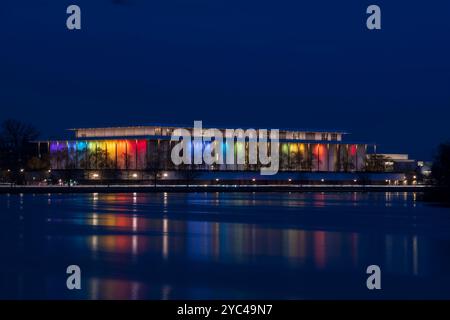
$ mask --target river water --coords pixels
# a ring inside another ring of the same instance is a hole
[[[145,193],[101,194],[44,194],[0,195],[0,298],[17,299],[320,299],[450,298],[450,209],[423,203],[417,193],[352,193]],[[68,290],[66,286],[66,267],[77,264],[81,270],[81,290]],[[379,265],[381,272],[381,290],[368,290],[366,284],[368,265]]]

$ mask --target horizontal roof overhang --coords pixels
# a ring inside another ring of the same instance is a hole
[[[306,132],[311,133],[315,132],[320,133],[329,133],[348,134],[345,130],[337,129],[323,130],[325,129],[300,128],[254,128],[246,127],[224,126],[203,126],[203,129],[219,129],[223,130],[228,129],[234,130],[241,129],[245,130],[252,129],[259,130],[266,129],[268,130],[277,129],[281,131]],[[106,127],[100,127],[72,128],[66,129],[70,131],[87,130],[99,130],[122,129],[133,129],[152,128],[156,127],[167,128],[178,128],[193,129],[192,124],[188,125],[178,125],[156,124],[149,124],[151,125],[133,126],[128,126]]]
[[[126,136],[119,137],[115,136],[113,137],[85,137],[81,138],[67,139],[55,140],[55,139],[35,141],[36,142],[69,141],[95,141],[128,140],[171,140],[171,136],[132,136],[134,137]],[[278,139],[282,143],[294,143],[317,144],[352,144],[371,145],[375,145],[375,143],[371,143],[358,141],[350,141],[312,140],[287,139]]]

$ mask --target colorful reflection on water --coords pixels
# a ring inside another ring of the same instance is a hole
[[[419,195],[412,193],[157,193],[151,194],[90,194],[0,195],[1,220],[3,229],[0,247],[3,257],[0,267],[2,279],[0,297],[13,298],[136,299],[217,298],[360,298],[450,297],[450,289],[444,289],[449,280],[446,273],[450,266],[450,209],[430,206],[417,201]],[[365,268],[371,264],[379,264],[383,273],[383,293],[375,297],[365,289]],[[74,293],[65,289],[65,265],[79,264],[83,273],[83,289]]]

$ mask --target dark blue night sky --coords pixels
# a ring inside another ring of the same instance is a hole
[[[65,128],[75,127],[123,125],[159,123],[177,124],[203,120],[205,126],[231,126],[276,128],[289,127],[347,130],[353,134],[347,139],[379,143],[379,151],[409,153],[418,159],[429,159],[437,144],[450,138],[450,0],[414,1],[352,1],[320,0],[316,1],[218,0],[3,0],[0,4],[0,120],[12,117],[33,123],[40,128],[43,138],[66,136]],[[378,4],[382,10],[382,31],[370,31],[365,28],[366,9],[369,4]],[[82,31],[66,30],[66,6],[76,4],[82,8]]]

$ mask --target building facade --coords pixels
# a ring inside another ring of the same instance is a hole
[[[72,140],[42,141],[38,142],[39,154],[48,153],[52,171],[82,171],[84,179],[97,179],[101,173],[103,178],[126,179],[141,177],[156,170],[163,170],[169,172],[187,171],[232,172],[255,172],[260,170],[262,163],[249,163],[249,139],[236,139],[232,146],[219,141],[206,142],[202,143],[201,149],[211,148],[210,143],[221,143],[221,149],[224,157],[232,152],[234,159],[238,153],[244,154],[244,163],[238,164],[212,164],[174,165],[171,159],[172,148],[178,141],[171,141],[172,134],[177,126],[152,126],[72,129],[74,136]],[[358,143],[346,142],[344,138],[346,133],[338,131],[279,130],[279,172],[355,172],[364,171],[366,155],[368,147],[367,143]],[[183,128],[194,134],[193,128],[185,127]],[[217,129],[225,134],[226,129]]]

